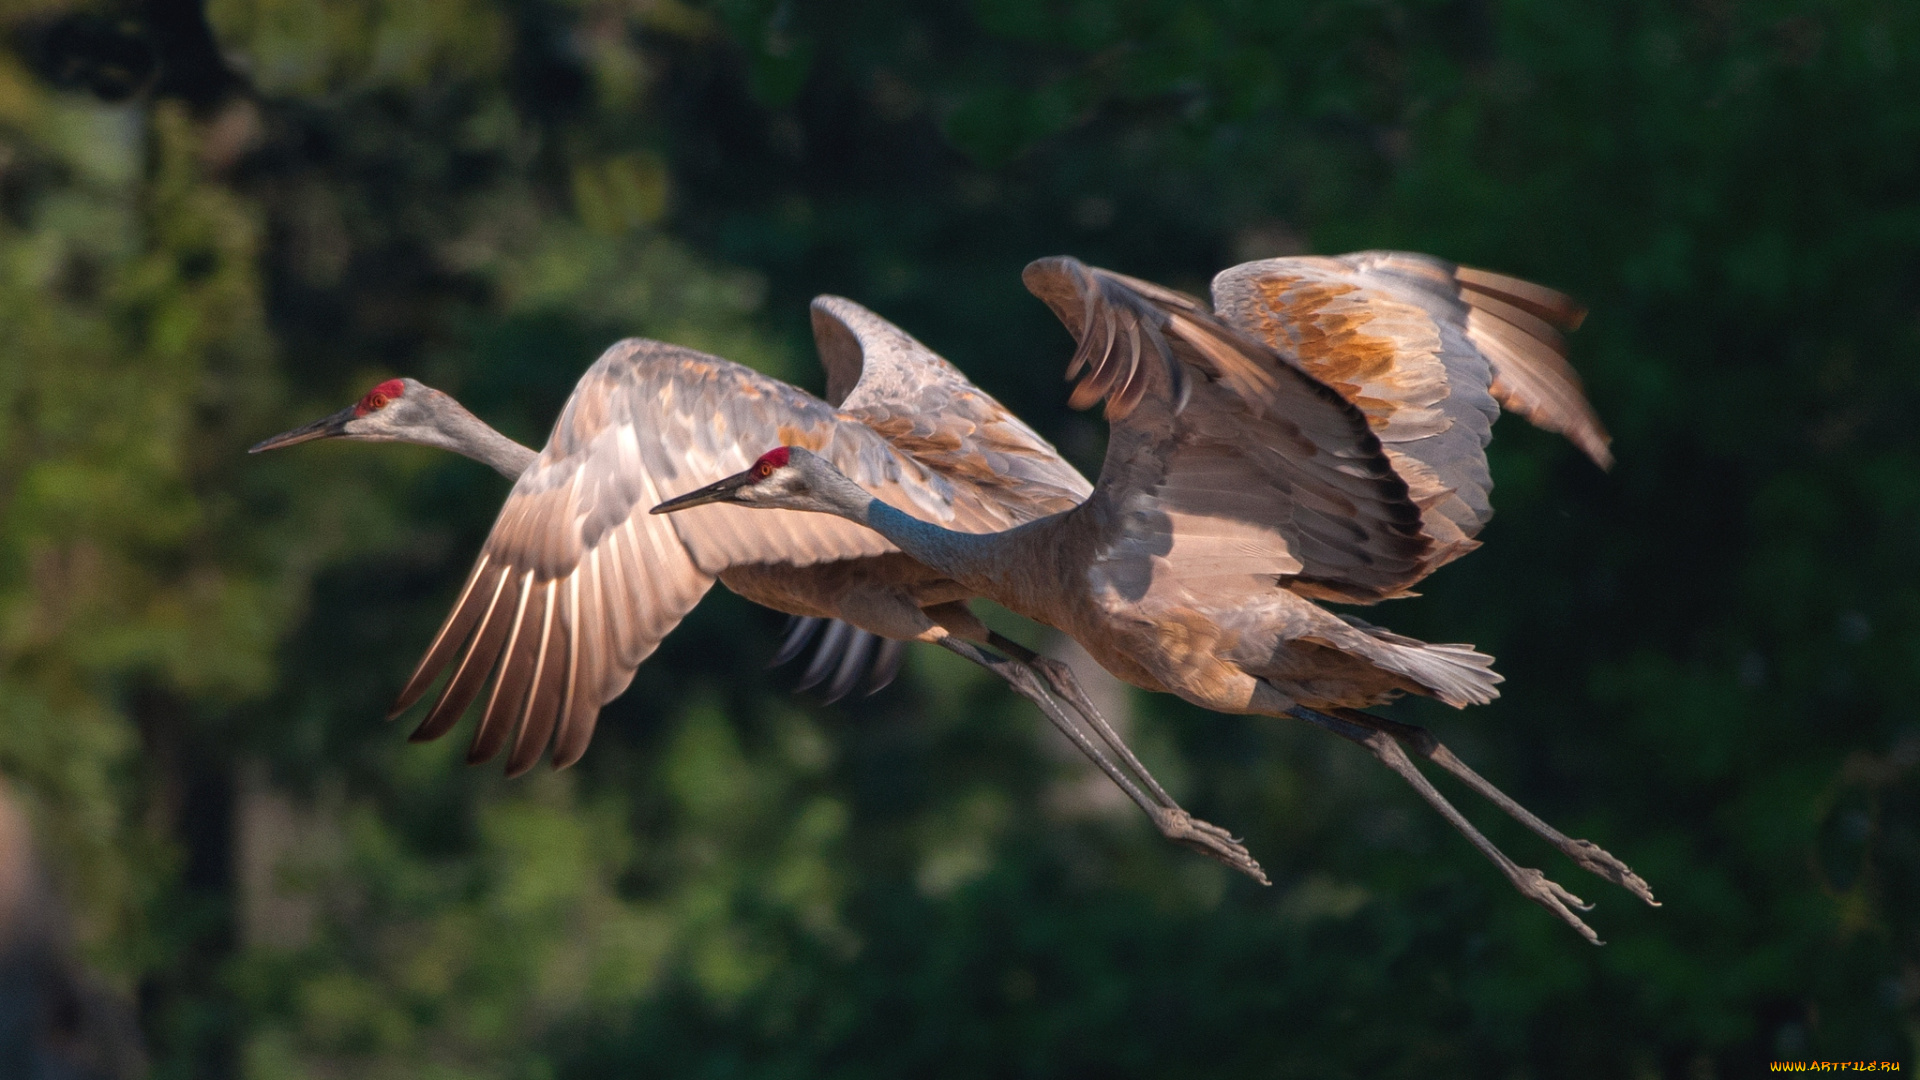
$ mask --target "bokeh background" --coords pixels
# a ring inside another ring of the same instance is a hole
[[[0,24],[0,776],[40,854],[10,948],[69,979],[0,978],[0,1039],[41,1038],[43,1075],[135,1076],[167,1078],[979,1077],[983,1076],[1739,1078],[1778,1058],[1920,1062],[1920,636],[1920,7],[1907,0],[850,0],[4,0]],[[850,295],[906,326],[1096,470],[1104,428],[1063,408],[1068,337],[1017,279],[1028,259],[1059,252],[1194,291],[1237,260],[1371,247],[1424,250],[1565,288],[1594,309],[1572,348],[1620,458],[1610,475],[1514,419],[1498,427],[1488,547],[1368,618],[1498,655],[1506,696],[1474,711],[1398,706],[1547,818],[1622,855],[1666,902],[1646,910],[1464,798],[1495,839],[1595,901],[1596,949],[1532,906],[1364,752],[1316,732],[1135,696],[1132,729],[1146,758],[1196,813],[1241,832],[1276,882],[1264,889],[1165,843],[1046,740],[1038,713],[955,660],[916,650],[894,688],[832,707],[788,693],[794,671],[764,672],[781,618],[716,590],[609,709],[582,764],[510,782],[381,720],[476,550],[507,485],[483,466],[412,447],[322,444],[250,459],[244,448],[403,373],[448,390],[505,432],[537,446],[580,371],[617,336],[647,335],[708,349],[818,389],[804,304],[822,291]]]

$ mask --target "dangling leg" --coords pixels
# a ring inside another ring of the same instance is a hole
[[[1500,869],[1519,892],[1550,910],[1595,945],[1604,943],[1571,909],[1589,910],[1591,906],[1535,869],[1518,866],[1485,837],[1417,770],[1396,741],[1381,731],[1296,705],[1286,705],[1277,712],[1306,721],[1365,747],[1380,761],[1406,781],[1484,855]]]
[[[1101,738],[1143,782],[1159,803],[1165,807],[1178,808],[1174,801],[1092,702],[1069,667],[1064,663],[1037,653],[991,630],[988,635],[988,644],[1039,672],[1050,682],[1052,690],[1087,720]]]
[[[1192,817],[1167,797],[1162,804],[1143,793],[1137,783],[1113,763],[1048,694],[1038,673],[1025,663],[986,652],[973,642],[986,640],[992,635],[961,601],[918,608],[890,589],[852,590],[840,596],[841,618],[894,641],[908,638],[935,643],[991,671],[1038,706],[1047,718],[1149,815],[1162,835],[1191,847],[1266,884],[1268,879],[1244,847],[1223,829]],[[1147,782],[1160,792],[1158,783]]]
[[[1046,691],[1034,670],[1021,660],[998,657],[949,633],[936,639],[938,644],[1002,677],[1015,691],[1038,705],[1050,721],[1148,814],[1164,837],[1191,847],[1265,884],[1271,884],[1261,868],[1242,845],[1224,830],[1189,815],[1153,784],[1160,800],[1148,796],[1066,715]],[[1151,784],[1151,776],[1141,769],[1141,774]]]
[[[1337,708],[1330,711],[1332,715],[1390,735],[1416,754],[1441,766],[1510,816],[1553,845],[1586,870],[1621,886],[1652,906],[1659,906],[1647,882],[1620,860],[1591,841],[1570,838],[1551,827],[1462,762],[1430,732],[1423,728],[1353,709]]]
[[[1148,813],[1165,836],[1183,842],[1182,835],[1190,826],[1218,834],[1218,838],[1239,848],[1239,842],[1218,827],[1191,817],[1162,786],[1086,694],[1070,667],[1054,658],[1044,656],[994,631],[988,631],[985,637],[991,646],[1031,669],[1038,671],[1051,683],[1051,688],[1092,727],[1109,749],[1118,756],[1151,794],[1156,806],[1150,808],[1135,794],[1134,798]],[[1111,763],[1095,749],[1089,750],[1086,742],[1077,731],[1068,733],[1070,738],[1126,790],[1132,795],[1138,788],[1130,788]]]

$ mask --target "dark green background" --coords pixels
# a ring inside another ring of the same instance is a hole
[[[1914,1061],[1920,1042],[1920,733],[1905,691],[1920,668],[1920,433],[1920,4],[1624,0],[772,3],[755,0],[147,0],[6,0],[0,90],[0,773],[30,809],[90,962],[138,1003],[158,1077],[1021,1076],[1742,1077],[1776,1058]],[[1488,547],[1368,618],[1498,655],[1506,696],[1472,712],[1398,706],[1551,821],[1626,858],[1666,902],[1647,910],[1465,802],[1498,841],[1599,903],[1597,950],[1526,902],[1395,779],[1351,746],[1271,720],[1209,716],[1169,698],[1139,701],[1141,750],[1198,814],[1241,831],[1276,881],[1265,890],[1159,841],[1138,817],[1066,815],[1049,794],[1078,773],[1037,744],[1038,714],[954,661],[916,651],[894,689],[831,709],[785,694],[792,672],[763,673],[780,619],[716,591],[643,668],[577,769],[508,782],[379,720],[446,606],[506,487],[482,466],[413,448],[325,445],[248,459],[244,447],[403,373],[447,389],[506,432],[537,445],[581,369],[614,337],[646,334],[709,349],[817,388],[804,304],[816,292],[849,294],[910,329],[1094,469],[1103,429],[1063,408],[1068,337],[1017,281],[1027,260],[1058,252],[1191,290],[1241,258],[1367,247],[1424,250],[1563,287],[1593,308],[1572,354],[1617,442],[1610,475],[1517,420],[1499,426]]]

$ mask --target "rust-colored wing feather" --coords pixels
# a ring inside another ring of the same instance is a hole
[[[1484,452],[1499,405],[1519,412],[1540,426],[1564,433],[1603,467],[1610,463],[1608,439],[1565,358],[1565,344],[1552,322],[1571,328],[1584,314],[1565,296],[1539,286],[1410,252],[1365,252],[1335,257],[1299,257],[1252,262],[1221,272],[1212,283],[1217,313],[1339,391],[1363,411],[1423,513],[1423,529],[1433,541],[1427,572],[1477,546],[1473,538],[1491,515],[1490,488]]]
[[[1362,312],[1367,303],[1408,304],[1421,308],[1433,319],[1447,349],[1455,348],[1454,336],[1464,337],[1466,350],[1490,368],[1490,390],[1499,404],[1543,428],[1564,434],[1603,469],[1611,464],[1610,438],[1585,397],[1581,381],[1566,360],[1567,348],[1560,331],[1576,329],[1585,320],[1585,310],[1561,293],[1529,282],[1415,253],[1371,251],[1338,256],[1264,260],[1230,268],[1214,278],[1214,300],[1221,316],[1254,333],[1313,370],[1315,363],[1345,366],[1353,360],[1335,360],[1324,350],[1318,359],[1289,351],[1296,343],[1318,335],[1327,344],[1396,350],[1403,355],[1425,351],[1420,333],[1385,317],[1372,326]],[[1353,295],[1323,322],[1313,307],[1271,303],[1295,289],[1325,293],[1343,288]],[[1445,357],[1452,368],[1466,358],[1456,354]]]
[[[1397,594],[1421,566],[1430,547],[1416,508],[1360,409],[1247,334],[1221,321],[1193,297],[1060,258],[1036,261],[1023,275],[1029,289],[1050,305],[1080,341],[1071,370],[1082,372],[1072,400],[1085,407],[1104,397],[1113,431],[1095,498],[1104,498],[1113,519],[1097,561],[1118,592],[1136,598],[1147,590],[1175,584],[1188,591],[1245,589],[1249,578],[1287,585],[1308,596],[1366,602]]]

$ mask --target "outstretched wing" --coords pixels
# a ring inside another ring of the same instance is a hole
[[[943,358],[896,325],[849,298],[823,295],[812,301],[811,314],[816,347],[827,376],[826,400],[935,472],[981,492],[1022,521],[1069,509],[1091,494],[1091,485],[1043,438]],[[802,689],[836,671],[826,696],[829,701],[845,695],[871,657],[875,690],[889,681],[902,653],[898,642],[877,644],[871,634],[842,624],[819,634],[819,649],[802,680]],[[782,654],[790,659],[811,640],[820,620],[800,620]]]
[[[1564,434],[1604,468],[1611,463],[1607,434],[1585,398],[1578,377],[1565,360],[1566,346],[1555,326],[1576,327],[1585,313],[1562,294],[1526,282],[1419,254],[1377,251],[1330,257],[1295,257],[1251,262],[1223,271],[1213,281],[1214,304],[1220,317],[1266,343],[1361,407],[1424,513],[1426,530],[1436,543],[1429,570],[1478,546],[1472,539],[1491,515],[1489,475],[1484,452],[1499,405],[1520,413],[1539,426]]]
[[[727,567],[752,563],[807,565],[892,552],[893,547],[871,530],[825,515],[712,505],[664,518],[646,513],[656,503],[743,470],[766,449],[787,444],[812,448],[888,502],[910,513],[966,531],[996,531],[1017,523],[1005,508],[920,466],[869,429],[809,395],[730,361],[662,343],[629,339],[609,348],[582,378],[541,454],[516,483],[452,613],[399,698],[396,713],[414,704],[457,656],[452,677],[413,737],[431,740],[450,729],[498,669],[468,760],[486,761],[512,741],[508,772],[529,769],[551,740],[555,767],[570,765],[586,749],[599,709],[627,687],[637,667]]]
[[[1029,289],[1049,304],[1080,342],[1068,374],[1081,376],[1071,402],[1083,408],[1104,397],[1112,432],[1097,492],[1111,514],[1097,562],[1115,589],[1132,599],[1170,583],[1190,592],[1235,591],[1280,582],[1307,596],[1365,602],[1397,594],[1417,575],[1431,545],[1420,529],[1420,515],[1359,408],[1258,341],[1219,320],[1193,297],[1056,257],[1033,262],[1022,275]]]
[[[887,320],[849,299],[823,295],[812,302],[812,319],[817,348],[828,374],[828,400],[933,471],[974,487],[1000,505],[1016,510],[1021,521],[1071,508],[1091,494],[1092,485],[1042,437],[936,353]]]

